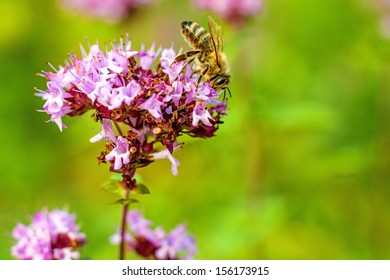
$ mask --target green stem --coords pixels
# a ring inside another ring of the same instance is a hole
[[[113,121],[116,128],[120,136],[124,136],[123,135],[122,131],[120,127],[116,121]]]
[[[129,200],[129,195],[130,191],[127,189],[126,188],[125,198],[125,202],[122,209],[122,218],[120,230],[120,248],[119,259],[121,260],[125,260],[126,248],[125,236],[126,228],[126,218],[129,206],[129,205],[127,202],[128,198]]]

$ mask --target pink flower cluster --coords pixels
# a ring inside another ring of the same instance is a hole
[[[263,4],[262,0],[193,0],[194,4],[199,8],[203,10],[210,10],[218,15],[225,20],[236,26],[241,25],[247,18],[252,17],[258,14],[262,8]]]
[[[151,229],[152,222],[146,219],[137,211],[133,210],[127,214],[127,223],[131,231],[125,233],[125,239],[129,252],[134,250],[142,257],[150,259],[151,258],[161,260],[188,259],[194,259],[197,250],[194,238],[190,235],[187,234],[186,227],[182,224],[179,225],[167,234],[165,232],[163,228],[159,227]],[[111,243],[115,244],[119,244],[121,238],[119,233],[117,233],[111,237]]]
[[[102,18],[115,21],[121,20],[125,18],[132,12],[143,6],[151,4],[156,1],[152,0],[60,0],[61,4],[65,7],[71,10],[89,15],[96,18]]]
[[[121,173],[132,172],[138,167],[145,166],[157,159],[166,158],[172,162],[172,173],[176,175],[179,163],[171,154],[180,147],[177,138],[184,133],[194,137],[212,137],[218,128],[218,124],[222,123],[221,118],[226,113],[226,102],[218,100],[219,94],[209,83],[202,80],[198,83],[198,74],[187,62],[175,62],[176,52],[171,48],[155,48],[154,44],[150,49],[132,50],[130,40],[122,40],[111,44],[111,50],[103,51],[97,44],[90,46],[88,53],[82,48],[82,58],[72,54],[69,58],[70,63],[51,72],[42,71],[41,75],[47,80],[47,90],[38,90],[37,95],[46,100],[42,110],[50,116],[50,121],[56,123],[61,131],[65,126],[62,119],[65,115],[72,116],[80,115],[90,110],[94,110],[94,120],[101,123],[103,131],[91,138],[91,142],[105,140],[109,142],[99,158],[100,162],[110,162],[112,171]],[[119,135],[114,134],[113,123],[114,125]],[[161,150],[161,145],[166,150]]]
[[[13,232],[13,236],[17,243],[11,249],[11,253],[16,259],[25,260],[60,260],[79,259],[79,252],[75,250],[86,244],[85,234],[79,232],[79,227],[75,223],[75,216],[68,213],[62,210],[54,210],[49,212],[45,210],[37,212],[33,217],[32,222],[29,226],[18,223]]]

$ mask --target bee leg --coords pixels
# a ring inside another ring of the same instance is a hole
[[[198,88],[198,86],[203,76],[208,72],[209,67],[210,66],[206,64],[205,66],[204,64],[204,68],[199,76],[196,84],[196,88]]]
[[[188,60],[186,61],[191,61],[195,59],[195,57],[199,55],[201,52],[201,50],[196,50],[192,51],[188,51],[180,55],[176,56],[174,62],[178,62]]]
[[[232,98],[232,96],[231,92],[229,88],[225,88],[223,92],[223,101],[227,101],[228,99],[226,97],[226,92],[228,92],[230,98]]]
[[[157,69],[156,70],[160,77],[163,73],[163,69],[161,65],[162,64],[158,64]]]
[[[230,98],[232,98],[232,96],[229,88],[225,88],[223,92],[224,93],[223,97],[223,101],[227,101],[228,99],[226,97],[226,90],[228,93]]]
[[[229,88],[227,88],[229,95],[230,98],[232,98],[232,96],[231,92]]]

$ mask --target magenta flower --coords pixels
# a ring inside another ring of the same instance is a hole
[[[203,10],[209,10],[215,13],[225,20],[236,26],[241,25],[247,18],[255,16],[259,13],[262,8],[263,4],[263,0],[193,0],[194,4],[199,8]]]
[[[151,5],[155,0],[60,0],[60,3],[65,7],[71,10],[88,15],[93,17],[106,19],[114,21],[122,20],[129,16],[133,12],[143,6]]]
[[[75,223],[75,216],[68,213],[62,210],[54,210],[49,212],[45,210],[37,212],[33,217],[32,222],[29,226],[18,223],[13,232],[13,236],[17,243],[11,249],[11,253],[16,259],[25,260],[62,260],[79,259],[79,252],[75,251],[86,243],[85,234],[79,232],[79,227]]]
[[[213,136],[226,112],[226,102],[218,99],[220,94],[209,83],[202,80],[198,83],[199,74],[195,67],[185,62],[175,62],[176,53],[172,47],[167,49],[152,47],[146,50],[143,46],[140,51],[132,50],[130,41],[122,39],[111,44],[112,48],[102,51],[98,45],[91,45],[88,52],[81,48],[82,57],[70,54],[68,66],[53,67],[53,72],[42,71],[41,76],[48,80],[46,90],[38,90],[37,94],[45,100],[43,111],[50,116],[50,121],[56,123],[61,130],[65,126],[62,120],[64,116],[77,116],[93,110],[94,120],[102,123],[102,131],[90,139],[91,143],[102,140],[109,141],[99,158],[100,162],[110,162],[112,171],[131,175],[136,168],[148,165],[156,159],[165,158],[172,162],[172,173],[176,175],[179,163],[171,154],[181,146],[177,138],[183,134],[205,138]],[[113,131],[114,124],[118,134]]]
[[[151,229],[152,222],[144,218],[136,209],[127,213],[127,224],[130,230],[125,234],[125,240],[129,251],[135,250],[142,257],[150,259],[151,258],[162,260],[185,259],[194,259],[197,252],[194,238],[186,232],[186,228],[182,223],[166,235],[165,232],[161,227]],[[111,243],[116,244],[120,244],[120,236],[118,232],[111,237]]]

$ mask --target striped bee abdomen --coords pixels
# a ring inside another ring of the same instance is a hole
[[[181,23],[182,29],[182,33],[185,38],[191,46],[195,49],[205,50],[212,49],[213,47],[210,33],[208,32],[202,27],[198,24],[194,22],[189,21],[185,21]]]

